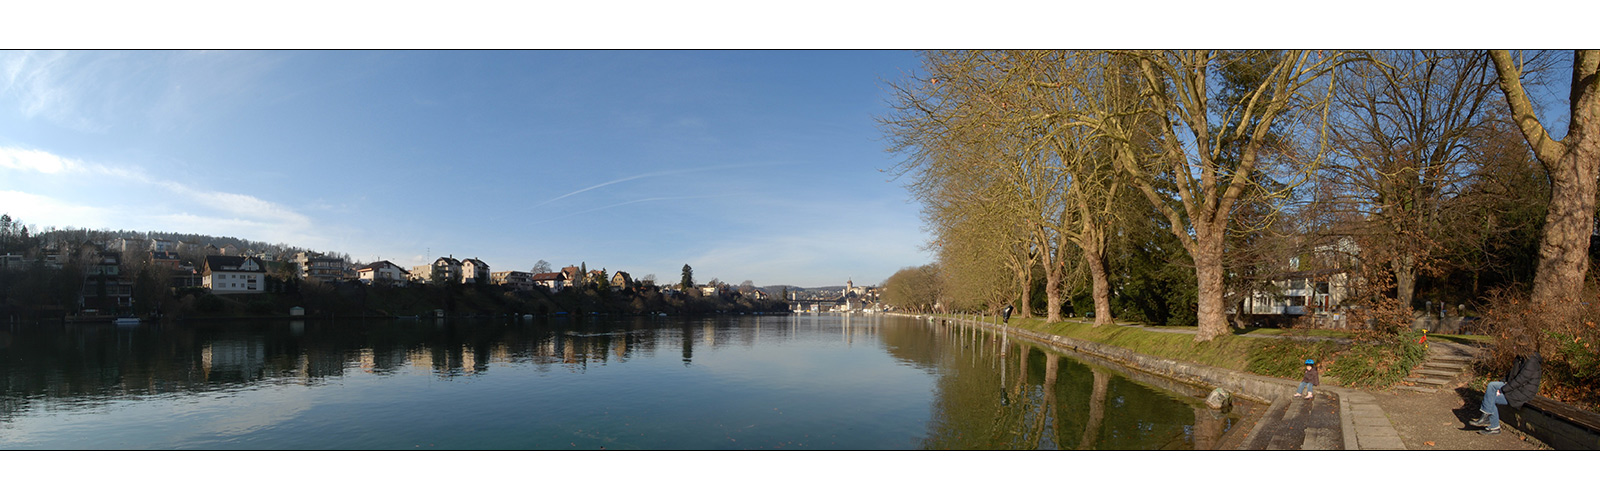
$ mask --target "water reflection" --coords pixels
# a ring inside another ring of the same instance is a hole
[[[1210,411],[1182,387],[1166,387],[1016,339],[946,322],[897,317],[808,315],[787,317],[627,318],[228,322],[114,328],[110,325],[57,325],[0,333],[0,446],[129,447],[399,449],[419,443],[459,449],[569,449],[586,443],[616,449],[1208,449],[1214,447],[1236,419]],[[98,432],[126,434],[143,419],[180,429],[148,432],[142,444],[108,445],[94,436],[64,442],[61,436]],[[89,410],[100,416],[95,428],[56,429],[53,416]],[[139,406],[152,398],[183,402],[175,406]]]
[[[1220,438],[1239,418],[1207,409],[1199,397],[1204,390],[1155,380],[1136,382],[1118,369],[1091,359],[1079,359],[1006,336],[944,321],[934,321],[934,335],[920,333],[926,326],[904,321],[884,321],[884,336],[892,354],[946,374],[937,379],[930,433],[921,446],[930,449],[1136,450],[1147,449],[1215,449]]]

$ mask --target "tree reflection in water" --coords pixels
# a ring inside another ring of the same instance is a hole
[[[921,444],[926,449],[1152,450],[1157,449],[1214,449],[1235,417],[1206,408],[1193,387],[1188,394],[1177,394],[1129,379],[1118,369],[1013,338],[1009,335],[977,329],[958,322],[935,322],[932,335],[913,323],[904,325],[885,321],[884,337],[898,355],[919,360],[940,373],[928,437]]]

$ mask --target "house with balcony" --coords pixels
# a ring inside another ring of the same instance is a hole
[[[345,280],[348,269],[343,260],[338,258],[311,252],[298,252],[295,256],[293,261],[298,267],[302,279],[306,281],[325,282],[335,282]]]
[[[201,275],[203,286],[215,294],[230,294],[261,293],[265,291],[266,264],[260,260],[252,257],[212,255],[205,258]]]

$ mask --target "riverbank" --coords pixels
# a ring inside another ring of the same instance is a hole
[[[779,300],[745,297],[736,293],[714,296],[662,292],[653,288],[632,289],[614,288],[568,288],[556,293],[544,289],[516,290],[496,285],[461,284],[438,286],[415,284],[407,286],[367,285],[356,283],[305,284],[288,291],[245,294],[214,294],[204,289],[184,289],[162,299],[159,304],[104,316],[105,321],[134,311],[142,318],[181,321],[223,319],[253,319],[427,317],[541,316],[636,315],[699,315],[753,313],[789,313],[787,302]],[[27,311],[13,311],[6,317],[22,322],[70,322],[79,316],[61,311],[46,315]]]
[[[1329,441],[1327,437],[1311,435],[1304,426],[1308,420],[1318,420],[1317,412],[1330,411],[1325,402],[1332,402],[1338,415],[1339,450],[1527,450],[1550,449],[1547,445],[1507,427],[1508,432],[1493,436],[1478,435],[1458,418],[1467,408],[1475,412],[1477,402],[1469,389],[1421,393],[1393,390],[1365,390],[1327,383],[1318,387],[1321,404],[1290,397],[1298,380],[1253,374],[1236,369],[1162,357],[1135,349],[1104,344],[1083,339],[1035,331],[1015,325],[1003,325],[977,317],[941,316],[937,318],[992,329],[1067,350],[1092,355],[1127,367],[1195,385],[1224,388],[1237,396],[1266,404],[1241,425],[1246,435],[1231,436],[1224,443],[1241,443],[1228,449],[1312,449]],[[1130,330],[1143,330],[1132,326],[1073,329],[1099,339],[1120,335],[1123,341],[1154,352],[1190,352],[1189,347],[1158,341],[1159,337],[1130,335],[1144,340],[1129,343]],[[1209,353],[1237,367],[1245,357],[1219,355],[1238,349],[1249,349],[1253,344],[1235,337],[1219,339],[1216,346],[1195,348]],[[1460,388],[1471,381],[1466,376],[1453,387]],[[1150,332],[1181,336],[1179,332]],[[1281,443],[1279,448],[1272,448],[1273,441]]]

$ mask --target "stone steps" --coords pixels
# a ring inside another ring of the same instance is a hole
[[[1397,388],[1414,391],[1431,393],[1444,388],[1458,378],[1468,369],[1473,358],[1470,348],[1453,344],[1430,344],[1425,358],[1403,381]]]
[[[1411,373],[1413,377],[1420,376],[1434,376],[1431,378],[1438,378],[1449,379],[1461,373],[1461,370],[1452,370],[1431,368],[1425,365],[1421,368],[1414,368]]]

